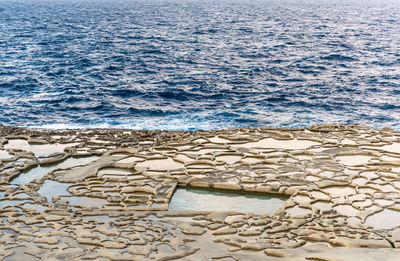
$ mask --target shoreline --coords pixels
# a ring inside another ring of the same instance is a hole
[[[361,257],[374,257],[385,256],[385,260],[396,260],[400,258],[400,216],[400,132],[387,128],[376,130],[365,126],[349,125],[318,125],[298,128],[246,128],[203,131],[159,131],[116,129],[77,129],[73,130],[33,129],[0,125],[0,240],[4,246],[0,251],[0,257],[10,260],[44,258],[59,260],[101,259],[106,260],[204,260],[208,259],[247,260],[303,260],[307,258],[349,258],[360,261]],[[168,204],[176,187],[189,187],[285,195],[289,197],[273,215],[236,212],[217,212],[202,210],[168,211]],[[336,247],[341,247],[341,251],[335,251]]]

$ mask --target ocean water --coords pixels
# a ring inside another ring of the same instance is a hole
[[[0,124],[55,128],[92,127],[186,130],[243,127],[295,127],[326,123],[365,124],[375,128],[385,127],[400,128],[400,1],[372,0],[334,0],[330,1],[308,0],[65,0],[14,0],[0,0]]]

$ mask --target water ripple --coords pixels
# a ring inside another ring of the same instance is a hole
[[[0,0],[0,124],[59,128],[72,127],[106,127],[148,129],[205,129],[235,127],[292,127],[323,123],[366,124],[375,127],[400,127],[400,2],[391,0],[343,1],[274,0],[270,1],[224,0],[158,0],[150,1],[139,0],[117,1],[93,0],[88,1],[74,0],[60,1],[36,0],[18,1]]]

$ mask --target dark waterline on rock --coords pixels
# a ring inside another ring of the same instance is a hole
[[[185,130],[237,127],[295,127],[321,123],[363,124],[375,127],[400,128],[399,100],[400,72],[400,3],[396,1],[294,1],[284,0],[262,1],[214,1],[210,0],[146,1],[139,0],[106,2],[101,0],[85,1],[14,1],[0,0],[0,124],[56,128],[92,127]]]

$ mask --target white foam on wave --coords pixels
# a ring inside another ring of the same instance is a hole
[[[57,123],[48,124],[40,125],[34,125],[22,126],[24,127],[46,129],[83,129],[87,128],[94,129],[104,129],[108,128],[115,129],[123,129],[146,130],[163,130],[176,131],[199,130],[206,130],[227,128],[235,126],[222,125],[217,123],[212,123],[200,120],[185,119],[179,118],[172,119],[172,118],[163,119],[155,118],[150,119],[136,120],[121,122],[110,122],[106,121],[86,124],[79,124]]]

